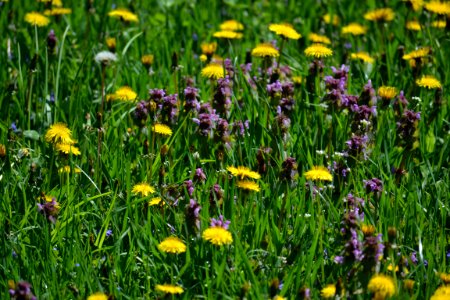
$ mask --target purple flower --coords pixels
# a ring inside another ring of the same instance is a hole
[[[198,89],[190,86],[186,87],[184,91],[185,103],[184,108],[188,111],[194,111],[198,112],[200,109],[200,103],[198,100],[199,96],[198,93]]]
[[[203,168],[197,168],[195,172],[194,179],[194,181],[199,182],[204,182],[206,180],[206,176],[203,170],[201,169]]]
[[[217,203],[221,203],[223,199],[224,193],[224,191],[219,184],[214,184],[210,192],[210,202],[215,204],[217,201]]]
[[[372,85],[372,83],[370,79],[369,79],[366,85],[364,85],[362,94],[360,96],[360,103],[366,105],[376,105],[377,101],[376,92]]]
[[[381,192],[383,189],[383,184],[381,180],[377,178],[373,178],[368,180],[363,180],[363,183],[365,187],[367,192],[370,193],[370,192],[375,193]]]
[[[213,227],[221,227],[228,230],[229,226],[231,222],[229,220],[225,220],[222,214],[221,216],[220,214],[219,219],[217,219],[211,218],[211,221],[210,226]]]
[[[417,257],[417,253],[415,252],[411,253],[411,254],[410,258],[413,264],[417,265],[418,261]]]
[[[206,136],[212,137],[213,135],[213,131],[216,127],[216,123],[219,119],[219,116],[213,112],[211,113],[200,113],[197,118],[193,118],[193,120],[198,126],[199,124],[199,130],[201,135]]]
[[[344,262],[344,257],[342,256],[335,256],[334,261],[336,264],[343,264]]]
[[[136,105],[136,109],[134,111],[134,119],[136,122],[138,126],[143,126],[148,117],[148,113],[147,102],[145,101],[141,101]]]
[[[238,134],[236,135],[244,136],[245,134],[245,130],[249,128],[249,122],[247,119],[245,122],[239,121],[235,121],[233,124],[233,131]]]
[[[48,202],[47,201],[43,204],[39,203],[37,204],[38,208],[38,211],[42,213],[50,222],[55,223],[56,221],[57,215],[59,211],[59,204],[57,203],[55,198],[52,198],[52,200]]]
[[[346,141],[347,149],[346,153],[350,156],[356,157],[362,153],[363,154],[365,159],[367,158],[366,155],[366,150],[367,146],[368,138],[366,135],[362,136],[357,135],[353,135],[350,140]]]
[[[160,103],[162,99],[165,95],[166,94],[164,90],[162,89],[150,89],[149,91],[150,99],[156,102],[156,103]]]
[[[282,84],[277,80],[276,82],[269,84],[268,84],[266,88],[268,93],[271,98],[280,97],[281,97],[282,92],[283,88]]]
[[[47,46],[50,53],[53,53],[55,49],[57,43],[57,39],[54,31],[53,29],[48,33],[47,40]]]
[[[200,227],[200,220],[199,216],[201,208],[202,208],[198,202],[191,198],[189,204],[186,208],[186,219],[188,222],[188,224],[195,226],[198,230]]]
[[[185,186],[188,192],[189,196],[193,196],[192,195],[195,189],[193,183],[193,181],[191,180],[186,180],[184,183]]]
[[[233,77],[235,72],[234,69],[234,67],[232,63],[231,59],[227,58],[224,61],[224,65],[226,72],[229,77]]]
[[[297,168],[298,167],[295,158],[291,157],[287,157],[283,162],[281,166],[282,168],[280,176],[281,181],[282,180],[289,181],[293,181],[296,177],[298,173]]]
[[[232,90],[231,88],[232,84],[228,76],[224,77],[226,78],[221,78],[217,80],[217,87],[214,96],[213,100],[213,104],[219,114],[220,113],[226,115],[228,115],[229,111],[231,107],[231,103]]]
[[[177,98],[177,94],[172,94],[174,95],[168,95],[164,97],[163,97],[162,101],[159,105],[160,110],[161,109],[163,117],[163,120],[169,123],[173,123],[178,112],[177,103],[178,99]]]
[[[32,288],[31,284],[25,281],[21,281],[16,284],[15,289],[10,289],[9,292],[10,296],[12,299],[23,300],[36,300],[37,298],[32,294],[31,289]]]

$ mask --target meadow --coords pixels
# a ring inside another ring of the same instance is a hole
[[[198,0],[132,1],[4,0],[0,2],[0,214],[0,299],[358,299],[450,299],[450,202],[450,123],[449,112],[450,2],[413,0],[367,1],[334,0],[274,1]]]

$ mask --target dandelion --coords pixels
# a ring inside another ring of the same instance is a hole
[[[136,194],[140,194],[141,196],[145,197],[149,195],[154,193],[155,191],[154,187],[151,186],[147,183],[143,182],[133,186],[132,191],[132,193]]]
[[[434,1],[430,1],[432,2],[425,3],[424,8],[425,6],[425,9],[433,13],[441,15],[449,15],[450,13],[450,3],[446,2]]]
[[[378,91],[378,95],[382,98],[387,100],[392,99],[396,96],[398,92],[396,88],[395,87],[387,86],[381,86]]]
[[[47,26],[50,22],[50,19],[40,13],[36,12],[30,12],[25,15],[25,21],[30,24],[39,27],[43,27]]]
[[[404,0],[402,1],[407,2],[408,5],[415,11],[417,11],[423,6],[424,2],[423,0]]]
[[[432,27],[442,29],[442,28],[446,28],[447,24],[445,20],[435,20],[437,21],[433,21],[431,24]]]
[[[331,40],[328,37],[314,33],[310,33],[308,37],[311,42],[316,43],[331,44]]]
[[[308,180],[313,180],[328,181],[332,181],[333,179],[331,174],[329,170],[326,168],[322,166],[312,166],[314,167],[310,170],[304,173],[305,178]]]
[[[72,13],[72,9],[59,7],[55,7],[49,10],[45,10],[44,12],[44,15],[48,15],[52,16],[63,15],[71,14]]]
[[[77,156],[81,154],[81,153],[78,147],[73,146],[72,144],[59,143],[57,144],[56,145],[56,150],[65,154],[71,154]]]
[[[237,187],[246,190],[258,192],[260,191],[260,187],[259,186],[256,182],[248,181],[238,181],[237,183]]]
[[[96,292],[98,293],[95,293],[91,295],[86,299],[88,300],[108,300],[108,296],[105,294],[101,292]]]
[[[160,204],[164,204],[164,202],[163,202],[161,197],[154,197],[156,198],[152,198],[148,203],[149,206],[155,206]]]
[[[254,171],[252,171],[248,168],[243,166],[233,167],[234,166],[230,166],[226,168],[233,176],[238,177],[241,179],[243,179],[247,177],[250,178],[255,179],[259,179],[261,178],[260,174]]]
[[[201,46],[202,53],[208,56],[210,56],[216,52],[217,48],[217,43],[215,42],[211,43],[202,43]]]
[[[241,39],[243,36],[243,34],[238,32],[231,31],[227,31],[223,30],[223,31],[214,32],[213,37],[225,39]]]
[[[152,126],[152,131],[159,134],[167,136],[171,136],[173,132],[172,131],[169,126],[162,124],[157,123]]]
[[[155,286],[155,290],[162,292],[166,294],[182,294],[184,291],[182,287],[177,285],[168,284],[164,284],[160,285],[159,284]]]
[[[264,44],[260,44],[253,49],[251,53],[253,55],[251,56],[262,57],[277,57],[280,55],[278,50],[271,44],[267,43],[262,43]]]
[[[290,24],[272,24],[269,26],[269,30],[281,36],[286,39],[293,39],[297,40],[302,37],[301,36]]]
[[[95,61],[104,65],[107,65],[113,62],[117,61],[117,55],[109,51],[102,51],[98,53],[97,53],[95,57]]]
[[[382,8],[374,10],[373,10],[365,14],[364,17],[366,20],[379,22],[382,21],[388,22],[393,20],[395,15],[393,10],[390,8]]]
[[[71,134],[71,130],[68,128],[66,124],[62,123],[55,123],[50,126],[45,135],[45,139],[47,142],[69,144],[74,144],[75,142],[72,138]]]
[[[138,16],[135,14],[124,8],[121,8],[110,11],[107,15],[114,18],[118,18],[124,21],[129,22],[138,22]]]
[[[349,34],[357,36],[366,34],[367,30],[367,28],[357,23],[351,23],[346,26],[342,27],[341,32],[343,34]]]
[[[226,20],[228,21],[224,21],[220,26],[220,30],[225,31],[240,31],[244,29],[244,28],[243,24],[238,21],[234,20]]]
[[[158,245],[158,249],[163,252],[177,254],[186,252],[186,246],[179,238],[175,237],[169,237],[165,239]]]
[[[329,299],[334,298],[334,297],[336,294],[336,285],[332,284],[328,284],[321,290],[320,294],[322,298]]]
[[[153,64],[154,60],[154,55],[150,54],[146,54],[141,57],[141,62],[144,66],[149,67]]]
[[[331,24],[335,26],[337,26],[339,24],[340,20],[338,16],[337,15],[333,15],[327,14],[323,16],[323,19],[326,24]]]
[[[321,44],[313,44],[305,49],[304,52],[306,55],[306,56],[310,57],[321,58],[331,56],[333,53],[334,52],[330,49],[326,47]]]
[[[440,89],[442,86],[439,80],[434,77],[435,76],[427,75],[423,75],[421,78],[416,80],[416,84],[421,87],[424,87],[430,89]]]
[[[361,224],[361,231],[363,232],[364,236],[372,236],[375,232],[375,227],[372,225],[363,224],[362,226]]]
[[[450,286],[446,285],[444,285],[437,288],[437,289],[431,297],[430,300],[446,300],[450,298]]]
[[[109,101],[110,100],[129,101],[131,101],[129,102],[136,100],[137,96],[137,94],[131,87],[127,86],[122,86],[124,87],[120,87],[114,94],[108,96]]]
[[[217,79],[225,77],[225,71],[222,65],[214,63],[211,63],[202,69],[201,74],[204,77],[212,79]]]
[[[420,58],[426,57],[427,55],[431,53],[431,48],[427,47],[423,47],[403,55],[402,59],[407,60],[415,59]]]
[[[396,293],[396,287],[394,281],[391,277],[382,274],[378,274],[378,275],[373,276],[370,280],[367,287],[370,292],[374,293],[374,297],[377,299],[385,299],[392,296]]]
[[[232,244],[233,240],[231,233],[227,230],[230,222],[223,219],[223,215],[219,220],[211,219],[211,226],[203,232],[202,237],[205,240],[210,242],[214,245],[220,246],[225,245]]]
[[[358,59],[366,63],[373,64],[375,60],[375,59],[370,56],[367,52],[359,52],[355,53],[351,53],[350,58],[354,60],[356,60]]]
[[[406,28],[413,31],[421,31],[421,24],[416,20],[412,20],[414,21],[408,21],[406,24]]]
[[[109,50],[114,52],[116,48],[116,39],[113,37],[108,37],[110,38],[106,38],[105,42]]]
[[[72,170],[70,166],[66,165],[67,166],[64,166],[58,169],[58,173],[61,174],[65,174],[63,173],[67,174],[72,172]],[[74,168],[73,172],[76,173],[81,173],[81,169],[79,168]]]

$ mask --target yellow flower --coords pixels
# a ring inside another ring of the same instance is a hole
[[[334,298],[334,297],[336,294],[336,286],[333,284],[328,284],[322,289],[320,293],[321,297],[327,299]]]
[[[76,156],[80,155],[81,153],[78,147],[76,147],[70,144],[61,143],[57,143],[59,144],[56,144],[56,150],[62,152],[66,154],[72,154]]]
[[[154,55],[150,54],[146,54],[141,57],[141,60],[142,64],[148,67],[152,65],[154,61]]]
[[[107,100],[113,100],[128,101],[132,101],[136,100],[137,96],[137,94],[131,87],[127,86],[122,86],[124,87],[120,87],[114,94],[110,95],[110,97],[107,97]]]
[[[217,49],[217,43],[215,42],[211,43],[202,43],[201,45],[202,53],[208,55],[212,55]]]
[[[381,98],[386,99],[390,99],[394,98],[397,94],[398,92],[396,88],[395,87],[387,86],[381,86],[378,90],[378,94]]]
[[[246,190],[258,192],[260,191],[260,187],[259,186],[256,182],[248,181],[238,181],[237,183],[237,187]]]
[[[256,46],[251,52],[252,56],[261,57],[278,57],[279,55],[279,51],[271,44],[267,43],[263,43]]]
[[[435,76],[427,75],[423,75],[421,78],[416,80],[416,84],[420,86],[420,87],[424,87],[430,89],[440,89],[442,86],[439,80],[434,77]]]
[[[68,128],[66,124],[62,123],[55,123],[50,126],[45,135],[45,139],[47,142],[58,143],[70,144],[74,144],[75,142],[72,138],[71,134],[71,130]]]
[[[261,178],[260,174],[254,171],[252,171],[248,168],[243,166],[238,166],[237,168],[232,166],[229,166],[227,169],[232,175],[236,177],[240,177],[240,179],[244,179],[246,177],[254,179],[259,179]]]
[[[333,53],[334,52],[330,49],[321,44],[313,44],[305,49],[304,52],[307,55],[305,56],[319,58],[331,56]]]
[[[430,300],[446,300],[450,299],[450,286],[446,285],[443,285],[438,288],[431,297]]]
[[[113,50],[116,48],[116,39],[113,37],[109,37],[108,39],[107,37],[105,41],[108,48],[108,49]]]
[[[45,10],[44,13],[45,15],[49,15],[53,16],[58,15],[63,15],[70,14],[72,13],[72,9],[69,8],[55,7],[49,10]]]
[[[361,230],[365,236],[369,236],[373,235],[375,231],[375,227],[372,225],[363,224],[361,227]]]
[[[164,204],[164,202],[163,202],[161,197],[154,197],[156,198],[152,198],[149,202],[148,205],[151,206],[159,205],[160,204]]]
[[[413,21],[408,21],[406,24],[406,28],[413,31],[421,31],[421,24],[416,20],[411,20]]]
[[[158,245],[158,249],[163,252],[177,254],[186,252],[186,246],[179,238],[175,237],[168,237]]]
[[[25,15],[25,21],[30,24],[33,25],[40,27],[43,27],[48,25],[50,21],[50,19],[40,13],[36,12],[30,12]]]
[[[133,186],[132,191],[132,193],[136,194],[140,194],[141,196],[145,197],[155,192],[155,189],[147,183],[143,182]]]
[[[418,11],[423,5],[424,4],[423,0],[402,0],[412,7],[414,11]]]
[[[367,30],[367,28],[357,23],[351,23],[346,26],[342,27],[341,32],[343,34],[351,34],[356,36],[358,35],[362,35],[366,34]]]
[[[152,131],[159,134],[169,136],[171,136],[173,132],[172,131],[168,125],[162,124],[157,123],[152,126]]]
[[[108,296],[106,294],[99,292],[96,293],[91,295],[86,299],[89,300],[108,300]]]
[[[425,57],[429,54],[431,53],[431,48],[427,47],[423,47],[406,54],[401,59],[408,60]]]
[[[358,59],[363,61],[364,62],[372,64],[374,63],[375,59],[370,56],[367,52],[359,52],[355,53],[352,53],[350,57],[355,60]]]
[[[201,62],[206,62],[208,58],[207,55],[203,54],[201,54],[199,58]]]
[[[327,14],[323,16],[323,19],[326,24],[331,24],[335,26],[337,26],[339,24],[340,20],[338,16],[336,15],[331,16],[330,14]]]
[[[444,20],[436,20],[438,21],[433,21],[431,24],[432,27],[437,28],[441,28],[439,29],[446,28],[446,21]]]
[[[279,295],[277,295],[272,299],[275,300],[285,300],[288,299]]]
[[[292,80],[294,83],[294,84],[299,85],[303,82],[303,78],[300,76],[294,76],[293,75]]]
[[[414,280],[409,279],[405,279],[403,283],[405,289],[408,290],[412,291],[415,283]]]
[[[314,167],[310,170],[304,173],[306,179],[309,180],[317,180],[328,181],[332,181],[332,176],[328,169],[322,166],[312,166]]]
[[[118,18],[124,21],[129,22],[138,22],[138,16],[135,14],[124,8],[121,8],[110,11],[108,14],[111,17]]]
[[[59,168],[58,171],[59,174],[66,173],[70,173],[72,171],[70,167],[71,166],[66,165],[66,166]],[[75,168],[74,171],[74,173],[81,173],[81,169],[77,168]]]
[[[429,2],[424,5],[425,9],[433,13],[443,15],[449,15],[450,13],[450,3],[446,2],[434,1],[430,1],[432,2]]]
[[[202,235],[202,238],[207,241],[209,241],[213,244],[218,246],[230,244],[234,241],[233,240],[231,233],[229,231],[222,227],[210,227],[204,231]]]
[[[294,39],[296,40],[302,37],[301,36],[290,24],[272,24],[269,26],[269,30],[276,33],[276,34],[281,36],[287,39]]]
[[[235,20],[226,20],[228,21],[224,21],[220,26],[220,30],[225,31],[240,31],[244,29],[244,28],[243,24]]]
[[[442,273],[441,274],[440,272],[439,277],[445,284],[449,284],[450,282],[450,274]]]
[[[314,33],[310,33],[308,37],[310,41],[312,41],[314,43],[320,43],[327,44],[331,44],[331,40],[328,37]]]
[[[155,288],[158,291],[168,294],[182,294],[184,291],[182,287],[180,286],[168,284],[165,284],[161,285],[156,285]]]
[[[204,77],[212,79],[217,79],[225,77],[225,71],[222,65],[216,63],[212,63],[210,64],[209,64],[202,69],[201,74]]]
[[[379,275],[374,275],[370,280],[367,287],[369,291],[375,294],[374,297],[377,299],[385,299],[392,296],[396,293],[396,287],[394,281],[391,277],[381,274],[377,274]]]
[[[223,30],[221,31],[215,32],[213,35],[213,37],[227,39],[241,39],[243,35],[242,34],[242,33],[231,31],[227,31]]]
[[[63,5],[62,0],[54,0],[52,1],[51,1],[53,6],[55,6],[62,7]]]
[[[390,8],[379,8],[381,9],[377,9],[370,11],[364,15],[364,19],[371,21],[384,21],[388,22],[393,20],[395,15],[393,10]]]

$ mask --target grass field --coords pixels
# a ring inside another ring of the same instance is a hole
[[[450,2],[409,0],[375,1],[182,1],[58,1],[0,1],[0,184],[0,299],[365,299],[450,299],[449,235],[450,223],[450,123],[448,101],[450,62]]]

